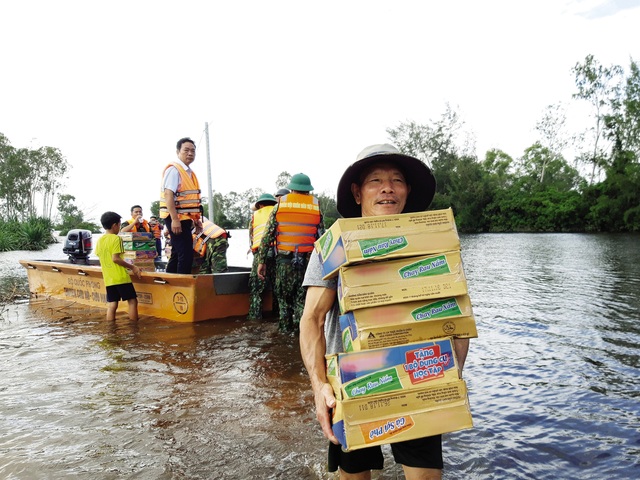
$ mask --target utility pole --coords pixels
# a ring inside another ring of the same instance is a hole
[[[210,159],[210,152],[209,133],[208,122],[205,122],[206,149],[207,151],[207,165],[208,187],[208,208],[209,212],[208,219],[212,222],[214,222],[213,192],[212,185],[212,177]]]

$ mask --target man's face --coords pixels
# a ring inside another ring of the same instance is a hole
[[[188,166],[195,160],[196,152],[195,145],[189,142],[184,142],[181,146],[180,150],[177,153],[178,157],[182,162]]]
[[[138,216],[142,216],[142,208],[137,207],[132,210],[132,218],[137,218]]]
[[[395,165],[388,163],[376,163],[367,170],[361,185],[352,184],[351,190],[357,204],[361,205],[361,217],[394,214],[402,213],[406,203],[410,190],[410,185],[408,185],[403,174]]]

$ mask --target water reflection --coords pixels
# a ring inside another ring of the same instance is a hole
[[[278,333],[275,321],[249,322],[238,318],[195,324],[180,324],[144,317],[136,324],[120,314],[116,323],[105,322],[103,310],[39,300],[10,305],[0,321],[0,431],[0,478],[98,478],[185,479],[231,478],[332,479],[325,471],[325,443],[315,421],[307,376],[302,367],[296,338]],[[473,341],[465,372],[468,382],[475,428],[445,436],[445,479],[528,478],[634,478],[637,474],[640,446],[638,394],[640,390],[639,321],[640,252],[637,236],[554,235],[475,235],[462,237],[463,257],[480,337]],[[388,466],[376,479],[402,478],[400,468]],[[0,271],[6,258],[0,254]]]

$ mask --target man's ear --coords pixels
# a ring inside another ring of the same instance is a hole
[[[356,204],[360,205],[361,196],[360,191],[360,187],[357,183],[352,183],[351,186],[351,191],[356,203]]]

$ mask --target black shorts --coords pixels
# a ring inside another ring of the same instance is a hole
[[[441,435],[427,437],[390,444],[396,463],[412,467],[420,468],[443,469],[443,464]],[[337,471],[339,467],[346,472],[353,474],[371,470],[379,470],[383,468],[384,462],[381,446],[370,447],[349,452],[344,452],[340,445],[330,444],[328,458],[328,471],[333,472]]]
[[[126,300],[135,299],[137,296],[135,289],[132,283],[127,283],[123,284],[113,285],[106,287],[106,298],[107,302],[117,302],[121,300]]]

